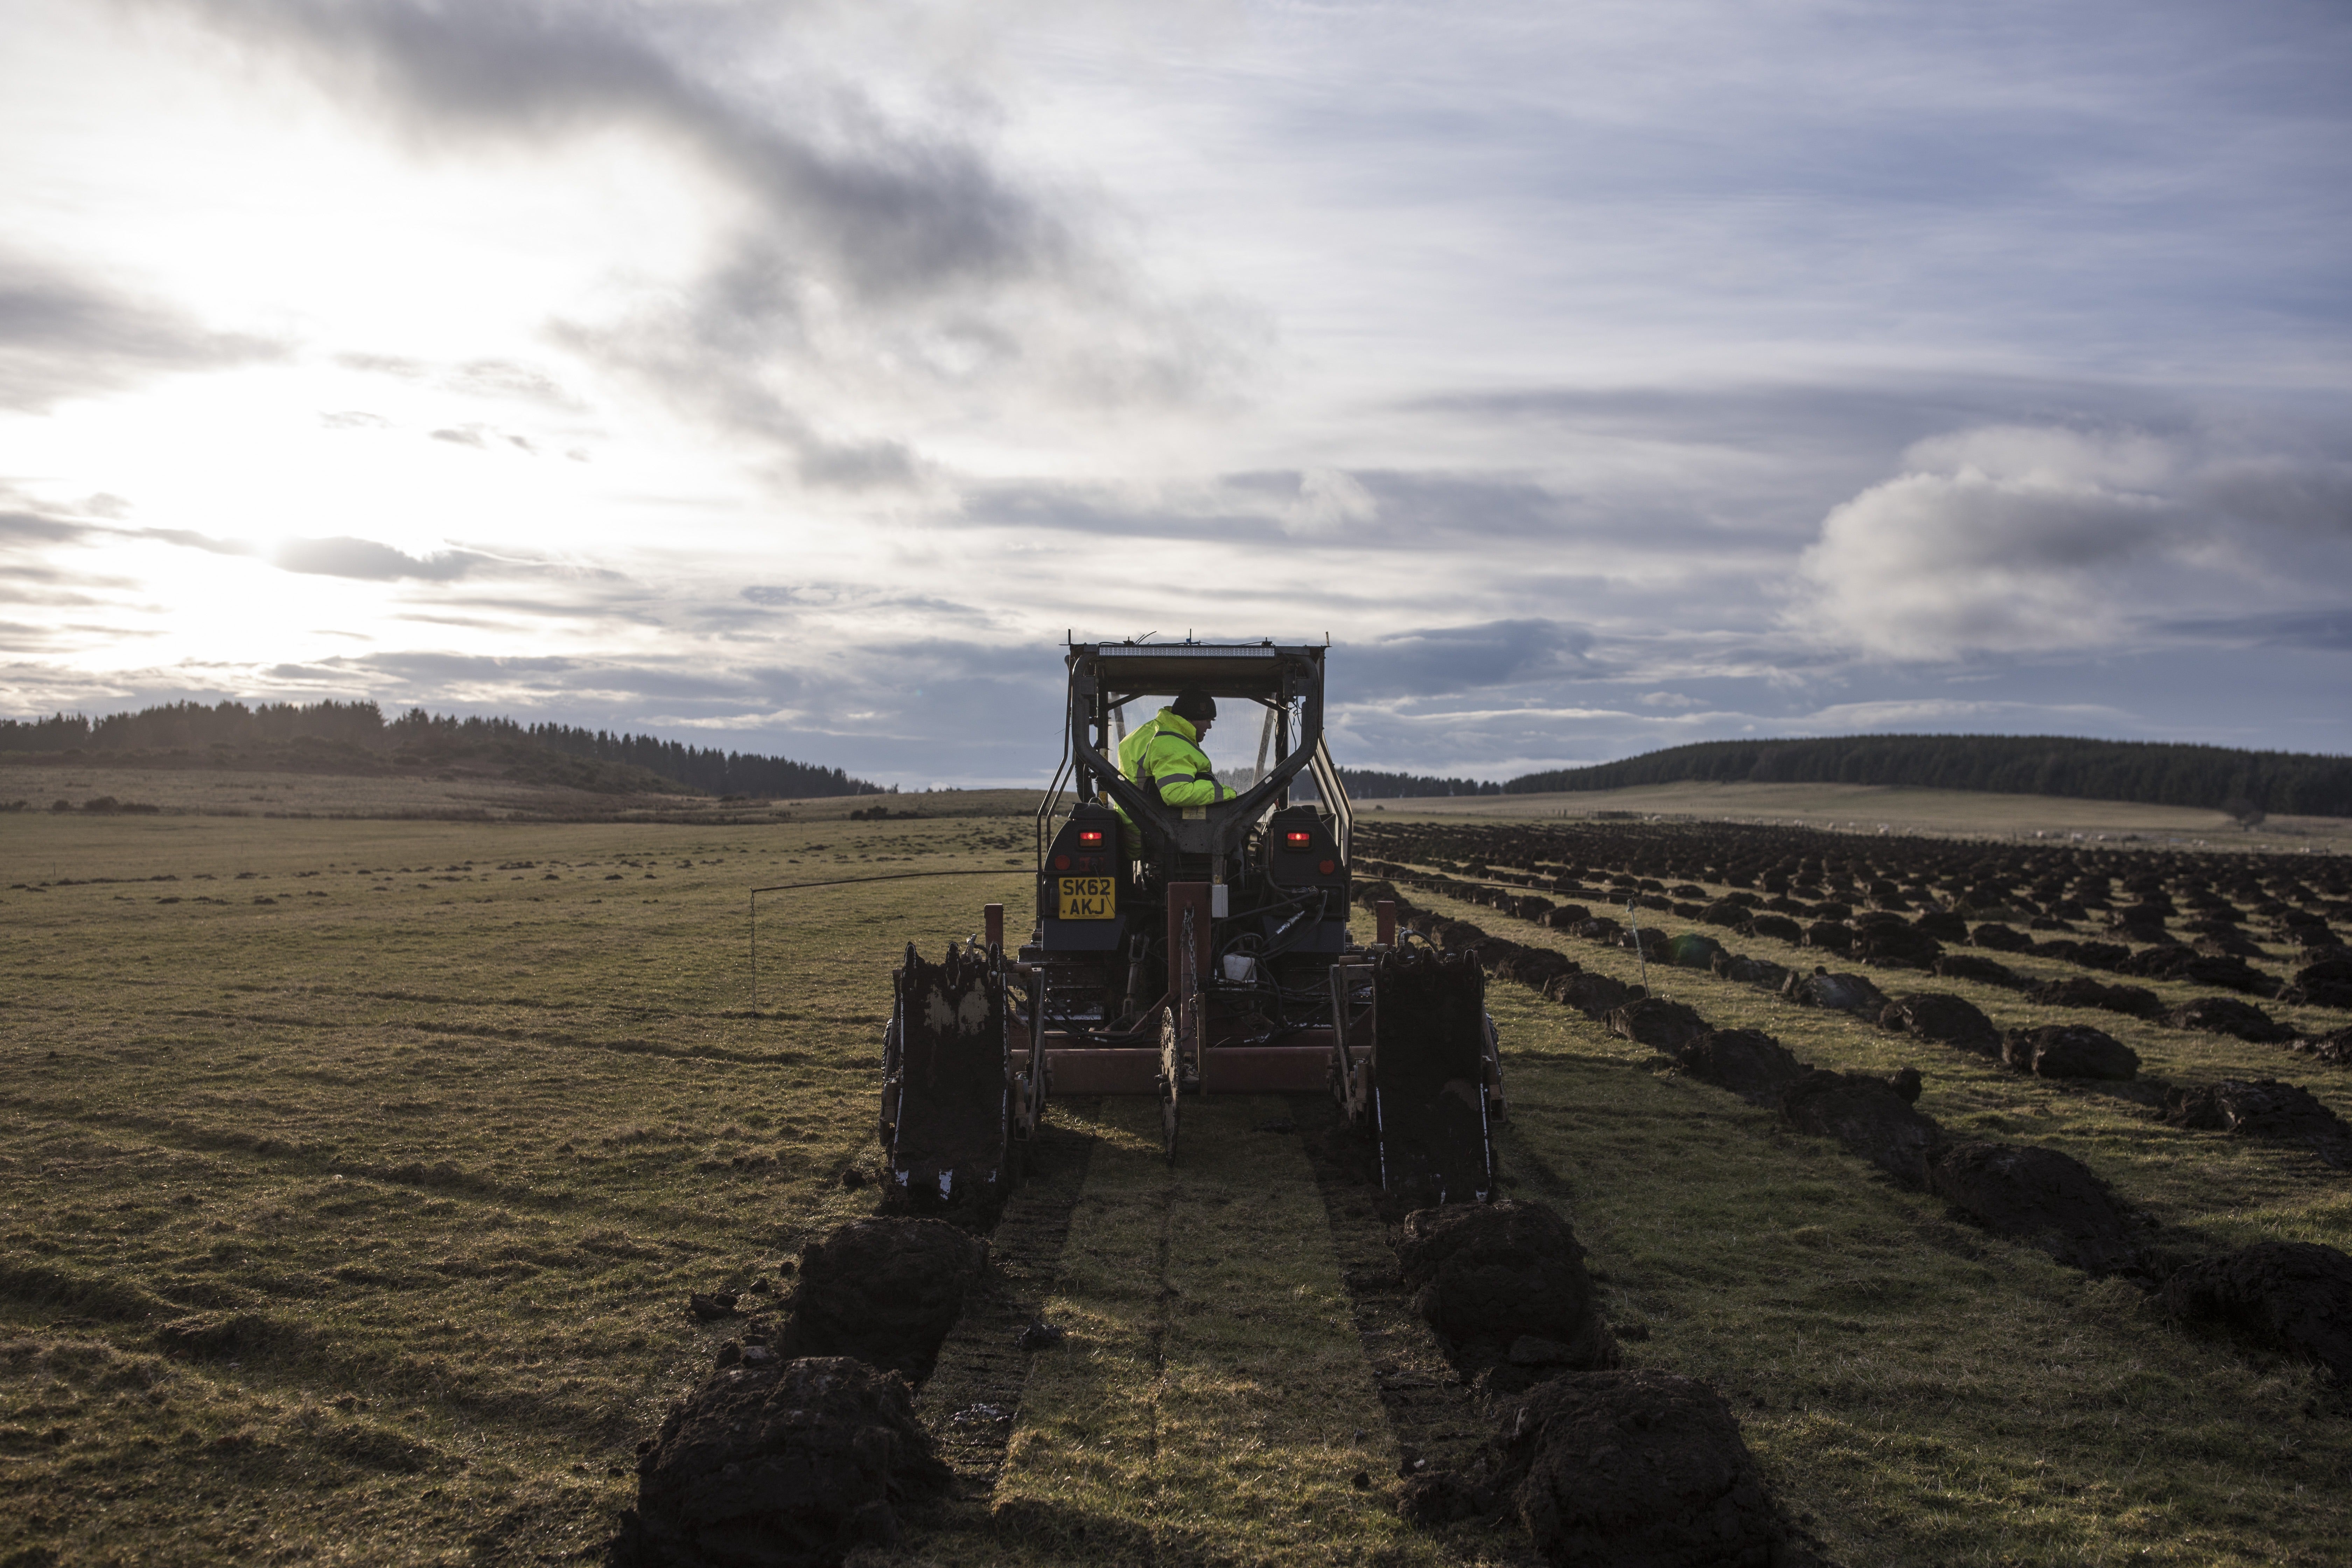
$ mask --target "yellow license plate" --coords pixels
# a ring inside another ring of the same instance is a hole
[[[1116,911],[1114,879],[1106,877],[1058,878],[1058,918],[1066,920],[1102,920],[1114,918]]]

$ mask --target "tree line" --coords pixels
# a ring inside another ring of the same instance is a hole
[[[1832,783],[2025,794],[2209,808],[2243,816],[2263,813],[2352,816],[2352,757],[2255,751],[2184,743],[2105,741],[2052,736],[1871,735],[1853,737],[1696,742],[1607,763],[1523,775],[1500,786],[1507,793],[1580,792],[1680,782]]]
[[[387,721],[375,702],[324,700],[310,704],[178,702],[92,720],[79,713],[24,721],[0,719],[0,752],[172,752],[280,746],[355,745],[373,752],[436,753],[513,746],[536,747],[589,759],[639,767],[693,791],[767,798],[878,794],[882,787],[835,769],[778,757],[694,747],[656,737],[548,723],[525,725],[503,717],[434,715],[417,708]]]

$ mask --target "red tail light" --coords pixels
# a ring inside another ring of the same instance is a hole
[[[1286,832],[1285,840],[1286,847],[1294,848],[1302,848],[1309,847],[1312,842],[1312,836],[1309,832],[1294,830]]]
[[[1071,862],[1070,857],[1063,855],[1055,857],[1055,867],[1057,871],[1068,871]]]
[[[1077,835],[1080,845],[1091,847],[1099,847],[1104,841],[1104,831],[1097,829],[1081,829]]]
[[[1336,870],[1336,861],[1328,858],[1319,862],[1318,870],[1321,875],[1331,875]]]

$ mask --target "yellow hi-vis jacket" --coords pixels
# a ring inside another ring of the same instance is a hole
[[[1179,807],[1203,805],[1235,796],[1236,791],[1215,781],[1210,761],[1197,744],[1198,731],[1190,721],[1164,707],[1156,716],[1129,733],[1118,747],[1121,775],[1155,794],[1163,805]],[[1122,843],[1129,858],[1140,852],[1140,839],[1130,820],[1113,804],[1122,824]]]

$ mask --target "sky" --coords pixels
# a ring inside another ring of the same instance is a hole
[[[904,788],[1041,782],[1055,764],[1066,637],[1330,639],[1331,747],[1344,765],[1499,779],[1706,739],[1891,731],[2058,733],[2352,753],[2352,26],[2343,3],[1842,3],[1122,4],[906,0],[0,0],[0,714],[108,713],[168,700],[355,700],[624,730],[818,763]]]

